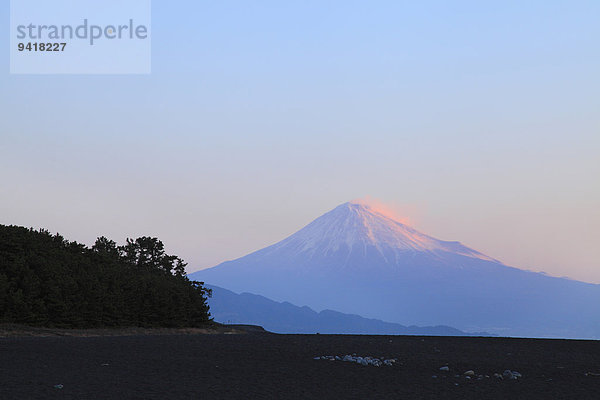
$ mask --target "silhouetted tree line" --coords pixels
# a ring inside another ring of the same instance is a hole
[[[165,253],[163,243],[156,238],[146,237],[128,239],[123,247],[104,237],[100,237],[91,248],[79,243],[68,241],[58,234],[52,235],[47,231],[0,225],[0,322],[53,327],[116,327],[120,326],[169,327],[188,327],[205,325],[210,319],[207,297],[211,291],[203,287],[203,283],[189,280],[185,275],[185,264],[182,259]]]

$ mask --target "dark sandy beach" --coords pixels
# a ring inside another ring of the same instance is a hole
[[[279,335],[264,333],[214,334],[109,336],[93,337],[0,337],[0,399],[345,399],[600,399],[600,366],[600,341],[544,340],[492,338],[313,335]],[[399,363],[390,367],[362,366],[352,362],[314,360],[314,356],[329,355],[352,355],[397,358]],[[514,381],[493,378],[494,373],[501,373],[507,369],[518,371],[523,377]],[[472,369],[476,375],[468,380],[462,373]],[[439,371],[446,364],[450,372]]]

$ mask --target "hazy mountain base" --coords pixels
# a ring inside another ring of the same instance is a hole
[[[254,324],[262,326],[269,331],[277,333],[312,333],[335,334],[370,334],[403,335],[467,336],[494,336],[485,332],[467,333],[448,326],[434,326],[430,327],[406,326],[374,319],[369,319],[356,315],[342,313],[330,310],[325,310],[318,313],[306,306],[299,307],[287,302],[276,302],[262,296],[248,293],[237,294],[231,291],[216,286],[206,285],[211,290],[213,294],[209,301],[211,313],[216,321],[228,324],[235,323]]]
[[[318,311],[329,309],[397,323],[422,326],[441,325],[452,326],[464,331],[484,331],[503,336],[572,338],[600,338],[600,314],[597,306],[600,302],[600,286],[564,279],[550,277],[481,260],[465,261],[450,269],[442,265],[419,265],[417,256],[414,264],[383,276],[376,276],[364,273],[347,276],[336,276],[324,270],[308,274],[300,268],[296,271],[270,269],[279,263],[252,262],[242,259],[198,275],[192,275],[192,279],[201,279],[237,292],[253,292],[274,300],[306,305]]]

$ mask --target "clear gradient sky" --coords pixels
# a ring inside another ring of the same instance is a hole
[[[43,76],[9,75],[8,29],[0,36],[0,91],[0,223],[42,227],[90,245],[99,234],[118,240],[145,235],[159,236],[170,251],[186,259],[190,272],[238,257],[282,239],[338,204],[370,195],[398,207],[421,231],[441,239],[458,241],[513,266],[600,283],[600,1],[224,1],[153,1],[152,74],[111,76]],[[2,2],[0,21],[8,26],[8,2]]]

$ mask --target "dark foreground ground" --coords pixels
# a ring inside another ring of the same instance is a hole
[[[278,335],[262,333],[241,334],[149,335],[99,337],[16,337],[0,338],[0,399],[338,399],[600,399],[600,365],[600,341],[541,340],[492,338],[303,335]],[[351,362],[312,360],[316,356],[353,354],[398,359],[398,364],[391,367],[362,366]],[[505,369],[516,370],[524,376],[518,380],[502,380],[492,377],[495,372],[502,373]],[[491,378],[467,379],[462,374],[468,370]],[[438,368],[448,365],[450,372],[442,372]]]

